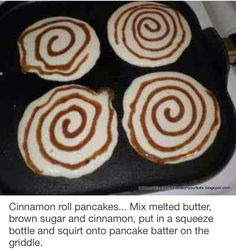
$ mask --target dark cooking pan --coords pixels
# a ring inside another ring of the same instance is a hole
[[[236,140],[236,118],[234,108],[227,91],[228,61],[222,41],[212,28],[202,31],[196,16],[187,4],[181,2],[165,3],[176,7],[188,21],[192,31],[192,40],[190,45],[176,63],[167,66],[156,68],[142,68],[130,65],[117,57],[108,43],[106,31],[106,23],[110,16],[124,2],[37,2],[21,3],[4,3],[0,8],[0,28],[1,32],[0,47],[0,71],[4,73],[0,78],[1,89],[0,98],[0,112],[1,116],[0,129],[0,187],[2,192],[6,194],[104,194],[132,190],[136,190],[141,186],[156,186],[189,183],[201,181],[214,175],[225,166],[234,152]],[[111,88],[115,94],[113,104],[118,113],[119,129],[119,139],[118,144],[110,160],[106,162],[103,166],[93,173],[78,179],[55,178],[36,175],[27,168],[20,154],[17,143],[17,130],[18,124],[27,105],[32,101],[56,86],[62,85],[62,83],[48,81],[41,79],[35,74],[22,74],[20,70],[18,49],[16,41],[20,33],[28,26],[36,21],[46,17],[63,15],[74,17],[88,22],[96,31],[101,43],[101,56],[94,68],[82,78],[73,82],[84,84],[96,90],[105,87]],[[219,101],[222,125],[214,143],[202,156],[196,159],[175,165],[166,165],[162,167],[139,156],[130,145],[121,124],[123,113],[122,106],[123,94],[133,79],[145,74],[160,71],[176,71],[184,73],[193,77],[213,92]]]

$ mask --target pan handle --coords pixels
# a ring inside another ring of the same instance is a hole
[[[221,78],[219,82],[221,83],[221,86],[222,90],[226,90],[227,88],[228,75],[229,71],[230,65],[229,57],[223,40],[219,35],[214,28],[211,27],[206,29],[203,32],[205,38],[204,40],[208,54],[210,54],[211,55],[209,59],[214,68],[214,71],[218,73],[217,76]]]
[[[225,38],[224,39],[225,44],[227,49],[230,60],[230,63],[235,66],[236,64],[236,34],[233,34],[229,35],[229,37]]]

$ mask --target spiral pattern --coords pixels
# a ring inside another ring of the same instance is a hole
[[[90,173],[99,167],[110,158],[117,142],[117,117],[111,103],[112,94],[108,91],[104,91],[97,93],[86,87],[78,85],[68,85],[53,89],[29,105],[24,113],[19,125],[18,132],[18,142],[21,153],[27,165],[35,172],[39,174],[55,176],[63,176],[69,178],[77,178],[83,175]]]
[[[116,54],[124,60],[131,64],[143,67],[154,67],[169,64],[175,62],[189,45],[191,40],[191,31],[188,24],[183,16],[176,10],[167,5],[151,2],[133,2],[135,3],[130,3],[123,6],[113,13],[108,22],[108,39]]]
[[[220,115],[219,106],[216,99],[212,93],[201,85],[194,79],[184,74],[173,72],[162,72],[149,74],[135,79],[125,93],[123,104],[124,108],[123,126],[131,144],[139,154],[148,159],[160,164],[171,163],[176,163],[189,160],[201,156],[210,146],[214,140],[220,127]]]
[[[22,32],[18,39],[18,44],[20,55],[20,61],[22,72],[35,72],[41,77],[48,80],[65,81],[75,80],[81,77],[91,69],[95,64],[100,55],[100,43],[94,30],[86,23],[77,19],[66,17],[53,17],[44,19],[35,23]]]

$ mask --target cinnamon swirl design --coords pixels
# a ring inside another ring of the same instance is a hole
[[[63,176],[69,178],[77,178],[90,173],[94,171],[110,158],[117,143],[118,134],[117,129],[117,115],[111,104],[112,94],[108,91],[104,91],[97,93],[86,87],[78,85],[68,85],[53,89],[29,105],[24,113],[19,125],[18,132],[18,142],[21,153],[26,163],[35,173],[52,176]]]
[[[151,2],[134,2],[125,5],[116,10],[108,21],[108,38],[110,43],[116,54],[124,60],[131,64],[143,67],[154,67],[166,65],[175,62],[189,45],[191,40],[191,30],[185,18],[176,10],[169,6],[163,4]]]
[[[183,162],[201,156],[210,146],[214,140],[220,127],[220,114],[218,102],[213,94],[192,78],[184,74],[173,72],[162,72],[149,74],[135,79],[127,90],[124,97],[123,104],[124,109],[123,126],[127,134],[129,141],[136,151],[144,157],[159,164]]]
[[[77,19],[66,17],[52,17],[41,20],[35,23],[22,32],[18,39],[18,44],[20,55],[20,61],[22,72],[32,72],[36,73],[41,77],[48,80],[61,81],[69,81],[77,79],[81,77],[89,71],[95,64],[100,55],[100,43],[94,30],[86,23]]]

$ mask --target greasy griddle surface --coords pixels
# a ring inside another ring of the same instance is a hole
[[[139,186],[152,185],[156,186],[185,183],[203,179],[213,175],[225,166],[234,150],[236,134],[236,124],[233,105],[226,91],[227,73],[227,64],[222,44],[213,30],[201,31],[199,24],[194,13],[186,4],[178,2],[165,4],[174,5],[187,20],[192,30],[192,40],[190,45],[176,63],[158,68],[142,68],[131,65],[121,60],[113,51],[107,39],[106,26],[108,19],[117,8],[126,3],[120,2],[37,2],[33,3],[22,3],[6,4],[2,6],[0,25],[1,32],[0,51],[0,71],[4,72],[4,76],[0,78],[1,89],[0,98],[0,112],[1,116],[0,129],[0,187],[3,192],[10,194],[95,194],[118,192],[128,190],[135,190]],[[101,56],[94,68],[88,74],[72,83],[83,84],[95,90],[105,87],[111,88],[115,94],[113,104],[118,114],[119,128],[119,141],[110,160],[106,162],[103,166],[93,173],[78,179],[56,178],[36,175],[27,168],[20,154],[17,143],[17,127],[24,111],[28,104],[54,87],[64,85],[61,83],[43,80],[35,74],[24,74],[20,72],[17,38],[26,27],[43,18],[60,15],[74,17],[88,22],[96,31],[101,43]],[[141,157],[136,152],[130,145],[121,124],[123,113],[122,106],[123,94],[133,79],[145,74],[160,71],[176,71],[184,73],[193,77],[214,93],[219,101],[221,114],[222,125],[215,142],[205,154],[194,160],[179,164],[160,166]]]

